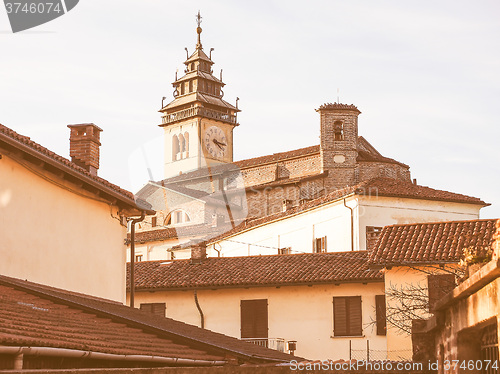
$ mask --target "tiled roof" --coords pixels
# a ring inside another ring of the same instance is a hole
[[[226,354],[231,354],[249,362],[289,361],[292,356],[252,344],[214,332],[167,318],[157,316],[116,303],[12,278],[0,276],[0,345],[23,346],[54,347],[115,354],[159,356],[212,361],[225,361]]]
[[[479,255],[492,246],[496,235],[500,230],[500,220],[496,219],[486,220],[457,221],[430,223],[422,223],[386,226],[381,233],[375,249],[370,253],[370,264],[379,266],[392,265],[444,263],[457,263],[463,258],[463,252],[466,248],[479,250]]]
[[[105,192],[104,188],[112,190],[122,196],[129,204],[136,205],[134,201],[134,195],[130,192],[123,189],[118,186],[111,183],[104,179],[97,176],[93,175],[88,171],[65,158],[60,156],[30,139],[29,137],[21,135],[6,126],[0,124],[0,142],[3,140],[10,139],[9,144],[14,144],[15,147],[22,150],[27,149],[31,150],[34,155],[42,155],[53,161],[54,166],[61,168],[68,168],[75,172],[82,177],[95,181],[97,186],[101,185],[101,187]]]
[[[196,225],[172,227],[149,230],[135,233],[136,243],[140,243],[172,239],[176,239],[186,237],[193,238],[197,236],[204,236],[212,234],[214,236],[220,235],[221,232],[226,232],[231,226],[229,225],[221,227],[214,227],[210,224],[196,224]],[[130,232],[127,236],[127,245],[130,241]]]
[[[233,229],[219,236],[208,239],[210,243],[215,242],[249,229],[277,220],[303,212],[339,199],[354,193],[355,194],[361,196],[365,195],[374,198],[378,196],[407,198],[467,203],[485,206],[489,205],[477,198],[445,191],[437,190],[428,187],[416,185],[412,183],[389,178],[374,178],[354,186],[334,191],[326,195],[291,208],[285,211],[254,219],[245,221],[241,223]]]
[[[327,284],[347,282],[367,282],[382,281],[382,273],[368,269],[366,250],[365,251],[345,252],[314,254],[299,254],[285,255],[206,258],[199,264],[194,264],[189,260],[138,262],[135,267],[136,285],[136,291],[159,289],[169,289],[173,290],[228,287],[242,287],[311,284]]]
[[[317,111],[322,110],[343,110],[356,111],[359,113],[361,113],[355,105],[351,104],[331,103],[325,103],[318,108]]]
[[[308,155],[319,154],[320,149],[319,145],[316,145],[285,152],[275,153],[271,155],[267,155],[233,162],[236,166],[242,169],[263,164],[270,163],[278,162],[284,160],[292,158],[310,156]]]
[[[454,202],[475,204],[484,206],[489,205],[480,199],[475,197],[450,192],[419,185],[412,183],[390,178],[377,178],[360,183],[352,189],[359,195],[368,194],[372,194],[376,193],[379,196],[401,197],[408,198]]]

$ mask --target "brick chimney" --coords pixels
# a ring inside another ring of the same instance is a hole
[[[71,158],[74,163],[90,172],[93,175],[97,175],[97,171],[99,168],[99,161],[100,133],[103,130],[91,123],[87,124],[83,124],[67,125],[70,130],[70,154]]]
[[[369,252],[376,249],[376,245],[380,236],[382,231],[382,227],[378,227],[368,226],[366,229],[366,248]]]
[[[196,264],[202,263],[205,258],[207,257],[206,248],[206,242],[201,242],[196,244],[191,247],[191,263]]]

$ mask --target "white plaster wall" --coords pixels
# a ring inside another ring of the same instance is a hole
[[[181,172],[185,173],[199,168],[198,161],[199,148],[198,131],[198,121],[194,119],[186,124],[164,127],[164,156],[165,170],[164,168],[165,178],[176,176]],[[188,157],[181,160],[173,161],[172,156],[172,139],[174,135],[184,134],[185,132],[189,133],[189,153]]]
[[[368,339],[371,349],[386,351],[386,336],[377,336],[375,326],[368,325],[375,317],[375,295],[383,295],[384,287],[382,282],[363,284],[356,283],[336,285],[297,286],[244,288],[207,290],[198,290],[198,299],[205,318],[205,328],[231,336],[240,338],[240,300],[268,299],[268,315],[269,337],[297,341],[296,355],[312,359],[349,359],[349,339],[353,349],[365,350]],[[166,302],[166,316],[184,322],[200,326],[200,316],[194,301],[194,290],[183,291],[136,292],[135,297],[136,308],[142,303]],[[333,338],[333,296],[362,296],[363,337]]]
[[[126,247],[124,243],[126,236],[126,228],[121,226],[117,218],[117,211],[106,203],[96,201],[76,194],[58,186],[35,174],[3,154],[0,163],[0,274],[123,302],[125,298],[125,265]]]
[[[278,248],[292,247],[292,253],[313,253],[313,239],[327,235],[327,252],[334,252],[347,251],[351,249],[351,238],[350,234],[351,226],[350,210],[343,206],[343,201],[340,201],[280,220],[259,226],[227,238],[217,244],[217,249],[222,248],[222,257],[234,256],[278,254]],[[348,201],[348,205],[354,206],[355,202],[352,198]]]
[[[396,224],[402,224],[422,222],[436,222],[458,220],[468,220],[479,219],[479,212],[481,205],[458,203],[416,199],[374,196],[360,196],[357,211],[359,218],[359,240],[361,249],[366,249],[366,226],[376,226],[381,227]]]

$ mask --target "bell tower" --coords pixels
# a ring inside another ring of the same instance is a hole
[[[328,171],[327,182],[325,186],[328,192],[348,186],[354,185],[358,183],[357,170],[357,160],[358,152],[357,148],[358,136],[358,115],[361,113],[356,106],[337,103],[329,103],[320,106],[316,111],[320,113],[320,146],[321,164],[322,172]]]
[[[176,73],[175,80],[172,84],[174,89],[174,100],[161,108],[162,122],[159,126],[164,128],[164,168],[165,178],[172,177],[186,172],[221,163],[228,163],[233,161],[233,130],[237,125],[237,114],[240,110],[235,106],[223,100],[223,92],[222,69],[219,78],[214,76],[212,67],[214,63],[211,58],[212,48],[208,56],[203,50],[201,39],[201,17],[199,11],[196,17],[197,25],[197,43],[194,51],[190,56],[186,47],[187,58],[183,77],[178,78]]]

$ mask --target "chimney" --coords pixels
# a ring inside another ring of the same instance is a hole
[[[216,227],[220,227],[224,225],[225,221],[225,216],[220,214],[215,213],[213,214],[212,215],[212,223],[211,227],[215,228]]]
[[[91,123],[83,124],[67,125],[70,130],[70,154],[72,162],[85,169],[93,175],[97,175],[97,171],[99,168],[99,160],[100,134],[102,130],[97,126]]]
[[[191,263],[194,264],[198,264],[202,263],[205,258],[207,257],[206,250],[206,242],[201,242],[196,244],[191,247]]]
[[[376,245],[382,231],[382,227],[377,227],[370,226],[366,227],[366,248],[369,252],[376,249]]]

